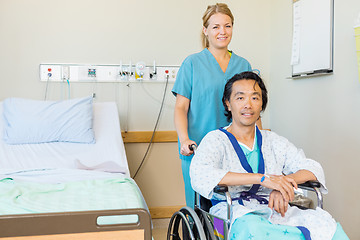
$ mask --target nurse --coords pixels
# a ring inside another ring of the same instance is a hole
[[[193,208],[195,195],[190,183],[189,170],[192,157],[193,151],[189,149],[190,145],[194,144],[198,145],[204,136],[209,132],[223,126],[227,125],[227,120],[224,114],[224,108],[221,101],[223,92],[227,79],[238,73],[251,70],[251,66],[247,60],[227,49],[232,37],[234,18],[230,10],[226,4],[218,3],[215,5],[208,6],[203,16],[203,24],[202,37],[204,49],[201,52],[190,55],[184,60],[178,72],[176,81],[172,90],[173,93],[176,97],[176,101],[174,113],[174,119],[175,125],[179,139],[179,151],[182,164],[182,171],[185,185],[186,205]]]

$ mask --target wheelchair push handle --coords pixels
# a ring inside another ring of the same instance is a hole
[[[196,144],[193,144],[189,145],[189,150],[194,151],[195,152],[197,148],[197,145]]]

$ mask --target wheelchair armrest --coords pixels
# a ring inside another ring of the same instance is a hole
[[[199,193],[195,192],[195,206],[207,212],[209,212],[209,211],[212,206],[211,200],[208,199],[200,195]],[[226,196],[226,194],[228,191],[228,186],[224,185],[218,185],[213,189],[214,193],[220,194]]]
[[[308,181],[304,183],[297,185],[301,188],[320,188],[321,186],[320,182],[316,181]]]
[[[321,208],[323,208],[323,199],[322,194],[319,189],[321,186],[320,182],[316,181],[308,181],[302,184],[298,184],[298,186],[299,188],[315,192],[317,196],[317,206]]]
[[[228,191],[228,186],[224,185],[218,185],[213,189],[214,193],[223,194]]]
[[[226,185],[218,185],[213,189],[214,193],[222,194],[226,197],[227,207],[227,218],[230,219],[231,213],[232,204],[232,200],[229,192],[228,191],[228,186]]]

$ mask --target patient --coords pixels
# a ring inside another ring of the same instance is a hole
[[[296,190],[298,184],[311,180],[318,180],[321,184],[321,191],[326,194],[325,180],[323,170],[320,164],[313,160],[306,158],[302,150],[298,149],[285,138],[280,136],[273,132],[258,129],[255,123],[259,117],[261,112],[265,110],[267,103],[267,91],[263,81],[258,75],[252,72],[243,72],[232,77],[225,86],[223,97],[223,102],[228,120],[231,124],[226,127],[209,132],[201,142],[190,166],[190,176],[193,189],[203,196],[212,200],[213,206],[209,212],[226,220],[226,203],[224,197],[213,192],[213,188],[220,183],[229,186],[229,191],[233,199],[230,239],[250,239],[254,240],[273,239],[311,239],[315,240],[336,239],[348,239],[340,224],[335,221],[329,213],[320,208],[305,210],[301,210],[296,207],[291,207],[288,203],[294,199],[294,187]]]

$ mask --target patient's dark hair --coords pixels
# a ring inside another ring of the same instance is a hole
[[[232,87],[235,82],[241,80],[254,80],[259,86],[261,90],[262,96],[262,111],[264,111],[266,107],[268,100],[267,90],[263,81],[259,75],[253,72],[247,71],[248,72],[243,72],[239,74],[235,74],[232,78],[228,80],[225,86],[222,101],[225,109],[225,113],[224,113],[227,118],[227,122],[231,122],[232,117],[232,113],[228,109],[227,105],[226,104],[226,100],[230,102],[231,91],[232,93]],[[255,84],[254,87],[255,89]]]

